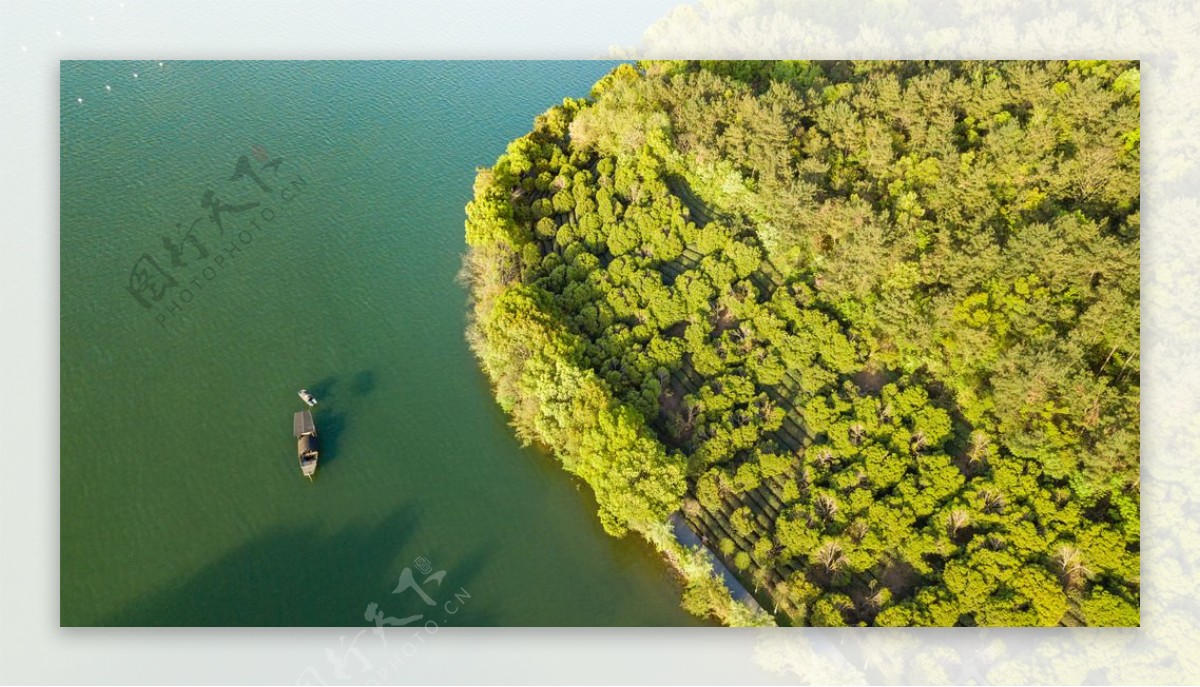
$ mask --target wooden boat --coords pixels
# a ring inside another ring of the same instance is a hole
[[[294,413],[294,434],[297,439],[298,458],[302,474],[311,480],[317,469],[319,454],[317,433],[310,411],[305,410]]]
[[[305,389],[301,389],[298,393],[299,397],[310,407],[314,407],[317,403],[317,399],[309,392]]]

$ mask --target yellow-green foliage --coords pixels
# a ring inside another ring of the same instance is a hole
[[[687,517],[762,601],[788,623],[822,625],[1137,625],[1139,597],[1138,395],[1139,79],[1137,64],[1118,62],[667,62],[622,65],[595,85],[591,97],[551,108],[478,179],[467,212],[467,276],[474,301],[470,338],[520,436],[547,445],[595,490],[606,531],[639,531],[685,570],[684,607],[729,623],[760,623],[660,529],[664,519],[688,497]]]

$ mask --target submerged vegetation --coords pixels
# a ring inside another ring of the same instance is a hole
[[[543,444],[595,491],[602,526],[616,537],[634,531],[661,548],[684,575],[686,609],[735,625],[771,622],[732,601],[699,558],[676,544],[663,523],[677,510],[781,623],[818,625],[1137,625],[1139,615],[1139,72],[1135,62],[673,62],[623,64],[596,84],[589,99],[567,99],[537,118],[533,129],[479,176],[467,211],[465,275],[471,291],[470,341],[521,439]]]

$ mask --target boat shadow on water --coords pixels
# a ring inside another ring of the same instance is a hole
[[[320,450],[320,467],[325,468],[336,461],[340,455],[339,448],[347,427],[346,413],[334,411],[327,411],[315,416]]]
[[[335,396],[334,390],[337,385],[337,378],[332,376],[328,376],[313,385],[306,388],[317,398],[319,403],[327,402]]]
[[[323,404],[338,399],[343,389],[349,398],[363,398],[373,393],[377,384],[377,374],[371,370],[362,370],[351,377],[347,382],[336,376],[327,376],[315,384],[306,388]]]

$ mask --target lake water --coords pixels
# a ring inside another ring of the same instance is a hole
[[[185,63],[64,62],[61,69],[61,619],[62,625],[368,625],[368,614],[397,622],[463,625],[670,625],[698,623],[679,608],[679,588],[653,550],[637,539],[614,540],[601,531],[590,492],[538,449],[519,447],[464,341],[465,293],[455,280],[463,247],[463,214],[476,167],[490,165],[511,139],[528,131],[533,117],[566,96],[583,96],[612,62]],[[291,424],[301,386],[319,396],[314,418],[324,443],[320,470],[313,484],[299,475]],[[412,588],[393,593],[406,566],[428,601]]]

